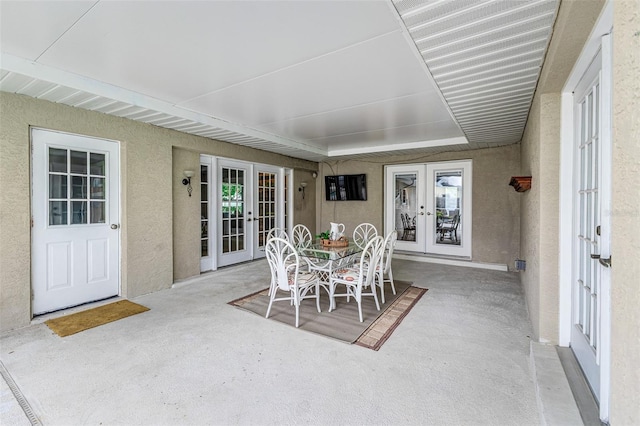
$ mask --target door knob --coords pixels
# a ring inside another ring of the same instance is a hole
[[[428,215],[432,215],[432,213],[430,212],[425,213]],[[424,212],[419,213],[422,215],[424,215]]]
[[[118,225],[116,224],[112,224],[111,223],[110,228],[114,230],[118,229]]]

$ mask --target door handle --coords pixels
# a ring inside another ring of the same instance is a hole
[[[598,260],[601,265],[608,268],[611,267],[612,262],[611,261],[611,257],[607,258],[600,258],[602,257],[598,254],[591,254],[590,257],[594,260]]]
[[[425,213],[428,215],[432,215],[432,213],[430,212]],[[424,212],[420,212],[420,215],[424,215]]]
[[[119,226],[116,224],[111,224],[110,227],[113,231],[114,230],[118,229]]]

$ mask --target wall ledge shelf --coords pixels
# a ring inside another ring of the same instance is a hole
[[[531,182],[532,176],[512,176],[509,185],[514,187],[515,191],[520,192],[524,192],[528,191],[531,187]]]

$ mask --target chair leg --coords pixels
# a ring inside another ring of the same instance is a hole
[[[374,281],[374,288],[379,285],[380,287],[382,304],[385,304],[385,300],[384,281],[384,272],[381,270],[377,275],[376,282],[377,280],[377,285]]]
[[[396,292],[396,291],[392,274],[392,270],[390,267],[388,274],[388,280],[391,284],[392,291],[395,296]]]
[[[315,287],[317,309],[319,313],[321,312],[320,303],[320,285],[318,280]]]
[[[269,316],[273,301],[277,292],[277,288],[273,288],[271,293],[270,295],[270,299],[267,311],[265,317],[265,318],[269,318]]]

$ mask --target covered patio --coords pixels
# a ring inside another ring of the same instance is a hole
[[[579,424],[583,423],[554,347],[534,343],[518,273],[456,267],[408,260],[394,260],[394,277],[429,289],[378,352],[286,326],[232,307],[226,302],[267,287],[268,265],[262,260],[226,268],[175,284],[172,288],[132,299],[151,310],[61,339],[42,322],[2,335],[0,360],[35,417],[45,425],[92,424],[165,425],[216,424],[441,424],[496,425]],[[2,424],[31,424],[4,380]]]

